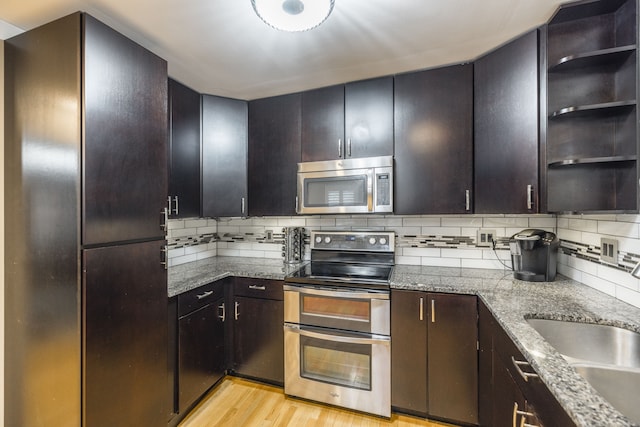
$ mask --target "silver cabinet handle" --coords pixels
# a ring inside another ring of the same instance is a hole
[[[174,214],[177,215],[179,214],[179,205],[178,196],[174,196],[174,202],[175,206],[174,210]]]
[[[297,195],[295,198],[295,209],[296,213],[299,213],[299,198]]]
[[[343,157],[342,140],[343,139],[338,139],[338,157],[341,158]]]
[[[160,229],[166,232],[168,231],[168,219],[169,211],[167,207],[165,207],[160,213],[161,217],[162,217],[160,225]]]
[[[347,156],[345,157],[351,157],[352,153],[351,150],[352,143],[351,145],[351,138],[348,138],[347,141]]]
[[[206,298],[213,294],[213,291],[207,291],[200,295],[196,295],[196,298],[199,300]]]
[[[424,320],[424,298],[422,297],[420,297],[419,318],[419,320],[422,321]]]
[[[168,268],[168,249],[166,245],[161,248],[161,259],[160,263],[164,268],[166,271]]]
[[[235,320],[238,320],[239,316],[239,302],[236,301],[234,304],[234,316]]]
[[[431,322],[434,323],[436,322],[435,303],[435,301],[433,298],[431,301]]]
[[[520,427],[537,427],[530,424],[526,424],[525,421],[526,421],[526,417],[534,417],[534,414],[530,412],[518,410],[518,403],[514,401],[513,417],[512,426],[514,427],[518,427],[517,424],[517,417],[519,414],[522,418],[521,419]]]
[[[218,306],[219,312],[218,318],[222,320],[222,322],[225,322],[226,318],[226,312],[225,305],[223,302],[222,304]],[[221,310],[221,315],[220,313]]]
[[[241,213],[244,214],[245,212],[245,197],[242,197],[241,200]]]
[[[249,285],[249,289],[255,290],[259,290],[263,291],[266,290],[266,286],[262,285]]]
[[[172,209],[172,197],[169,195],[167,199],[168,199],[168,208],[169,214],[171,213]]]
[[[531,185],[527,185],[527,209],[530,210],[533,208],[533,186]]]
[[[465,190],[465,210],[468,211],[470,210],[470,190]]]
[[[529,378],[538,378],[538,375],[534,373],[523,372],[520,366],[530,366],[528,362],[515,360],[514,356],[511,356],[511,361],[521,377],[522,377],[527,383]]]

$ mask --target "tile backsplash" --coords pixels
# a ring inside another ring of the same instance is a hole
[[[308,232],[312,230],[387,230],[397,232],[396,264],[473,268],[510,269],[510,256],[507,238],[525,228],[538,228],[556,232],[561,240],[558,268],[559,273],[634,305],[640,307],[640,282],[628,273],[640,260],[640,215],[455,215],[441,216],[342,215],[334,216],[257,217],[253,218],[190,219],[170,220],[168,237],[170,266],[215,256],[233,256],[282,259],[283,227],[305,227]],[[618,263],[611,264],[600,261],[600,237],[618,239]],[[495,230],[498,241],[494,248],[477,246],[477,233],[479,229]],[[309,258],[308,246],[305,252]]]

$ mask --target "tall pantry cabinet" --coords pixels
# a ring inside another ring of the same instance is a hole
[[[161,263],[164,246],[167,191],[167,63],[88,15],[76,13],[5,41],[5,255],[5,425],[66,426],[162,425],[167,420],[167,308],[166,271]]]

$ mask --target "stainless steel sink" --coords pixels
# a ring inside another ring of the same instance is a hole
[[[623,367],[640,368],[640,334],[618,327],[602,325],[543,319],[528,319],[527,322],[537,331],[560,353],[571,362],[587,361]]]
[[[607,400],[618,410],[634,422],[640,423],[640,406],[637,399],[640,394],[640,333],[612,326],[543,319],[527,319],[527,322],[573,366],[580,375],[584,378]]]
[[[638,405],[638,396],[640,396],[640,370],[631,370],[627,368],[618,368],[610,366],[583,364],[578,363],[572,365],[578,372],[582,376],[607,400],[617,409],[631,420],[640,424],[640,405]]]

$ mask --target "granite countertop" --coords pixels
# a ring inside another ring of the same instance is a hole
[[[391,280],[391,288],[436,292],[455,293],[476,295],[482,300],[528,361],[578,426],[638,426],[624,417],[595,391],[568,363],[556,350],[552,347],[526,322],[526,318],[543,318],[613,325],[640,332],[640,309],[559,275],[553,283],[532,283],[513,279],[512,272],[503,270],[465,269],[396,265]],[[169,297],[228,276],[236,276],[280,280],[300,268],[301,264],[287,265],[280,260],[227,257],[217,257],[169,268]]]

